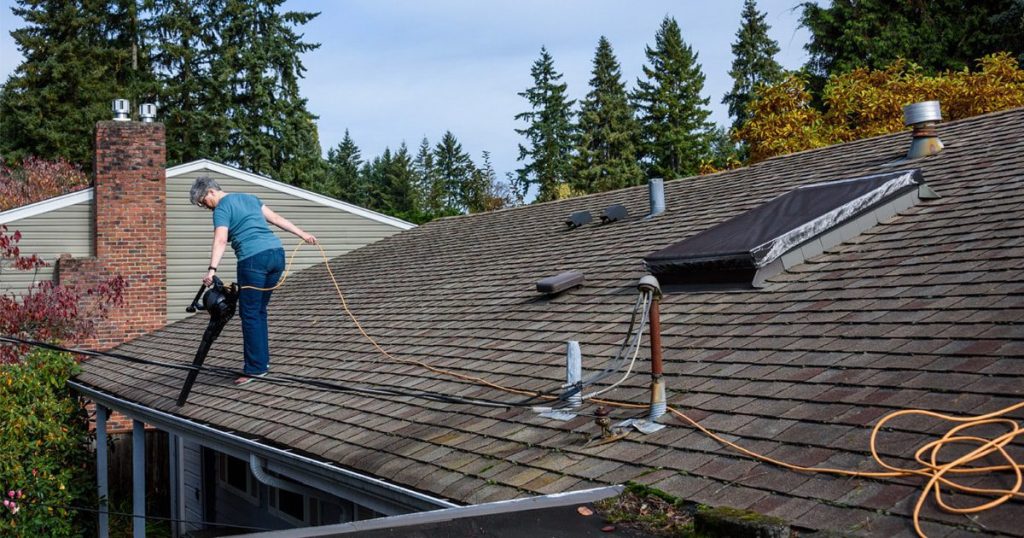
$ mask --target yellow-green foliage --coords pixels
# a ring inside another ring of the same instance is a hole
[[[33,352],[21,363],[0,365],[0,469],[0,492],[8,503],[0,506],[0,536],[29,537],[56,537],[80,535],[92,527],[71,506],[92,506],[90,459],[88,449],[90,436],[84,410],[79,400],[71,395],[65,383],[78,367],[70,355],[51,352]]]
[[[944,119],[955,120],[995,111],[1024,106],[1024,71],[1009,53],[998,53],[980,58],[978,70],[973,72],[967,70],[948,72],[935,76],[924,75],[920,68],[906,61],[897,61],[884,70],[857,69],[830,78],[823,91],[824,114],[812,107],[810,94],[803,79],[793,74],[777,85],[761,89],[749,109],[751,118],[734,136],[747,144],[752,162],[779,155],[903,130],[902,106],[920,101],[940,100]]]

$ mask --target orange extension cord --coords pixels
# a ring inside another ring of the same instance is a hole
[[[932,495],[939,506],[949,513],[968,514],[982,512],[1014,499],[1024,500],[1024,465],[1016,462],[1005,447],[1024,434],[1024,430],[1018,422],[1006,416],[1024,407],[1023,401],[988,414],[960,417],[925,410],[913,409],[895,411],[883,417],[873,428],[870,437],[870,448],[874,461],[887,471],[855,471],[824,467],[809,467],[792,464],[763,455],[738,445],[709,430],[683,412],[671,407],[666,408],[682,422],[690,425],[721,444],[752,458],[796,471],[864,478],[889,478],[919,476],[928,478],[914,507],[913,518],[915,529],[920,537],[927,538],[920,524],[920,513],[925,501]],[[924,416],[957,424],[940,438],[918,448],[913,456],[921,467],[909,468],[890,465],[877,452],[877,438],[885,423],[903,416]],[[418,365],[434,373],[453,377],[510,393],[556,401],[556,396],[504,386],[479,377],[466,375],[432,366],[422,361],[398,358],[387,352],[366,332],[350,309],[330,266],[329,260],[322,246],[317,244],[323,258],[327,271],[345,311],[362,335],[384,356],[398,363]],[[1006,489],[992,489],[971,487],[952,480],[948,475],[974,475],[1012,471],[1016,479],[1013,487]],[[989,501],[963,508],[949,506],[942,497],[942,486],[965,493],[995,498]],[[978,447],[948,463],[940,463],[940,450],[955,444],[972,444]],[[988,425],[1004,425],[1008,431],[994,438],[985,438],[967,434],[967,430]],[[304,243],[300,242],[291,253],[286,271],[276,286],[269,289],[243,285],[242,289],[273,290],[284,284],[298,250]],[[641,409],[649,405],[591,398],[594,403],[622,408]],[[997,452],[1007,464],[975,467],[971,465]]]

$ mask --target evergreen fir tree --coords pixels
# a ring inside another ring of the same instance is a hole
[[[413,160],[406,145],[403,141],[391,159],[385,171],[385,180],[387,207],[387,214],[416,222],[419,218],[415,190],[416,174],[413,164]]]
[[[316,190],[326,195],[343,200],[356,205],[364,205],[366,201],[362,197],[363,189],[360,183],[361,153],[346,128],[344,137],[337,147],[328,150],[327,169],[324,180]]]
[[[490,199],[496,180],[496,173],[490,158],[490,152],[482,151],[482,165],[478,168],[474,166],[468,180],[461,185],[460,192],[460,205],[464,206],[468,213],[474,213],[483,212],[491,209]]]
[[[639,184],[643,181],[643,173],[639,165],[636,145],[639,140],[639,126],[635,120],[621,76],[620,66],[608,41],[603,35],[599,41],[593,62],[593,77],[590,81],[591,90],[581,104],[576,141],[576,152],[572,185],[575,191],[585,193],[601,192]]]
[[[472,180],[475,167],[469,155],[465,153],[461,145],[451,131],[446,131],[441,140],[435,147],[433,153],[435,181],[435,190],[441,190],[437,194],[441,207],[434,217],[463,213],[468,209],[463,198],[467,186]]]
[[[134,110],[144,100],[150,101],[152,86],[145,48],[141,47],[137,37],[139,17],[134,2],[123,0],[112,2],[66,2],[50,0],[19,0],[12,12],[25,21],[25,26],[10,32],[24,59],[0,89],[0,156],[13,162],[30,155],[48,159],[64,158],[88,170],[93,158],[93,133],[95,122],[112,118],[111,103],[116,98],[130,99]]]
[[[361,173],[361,182],[362,191],[360,195],[362,202],[361,206],[388,214],[391,210],[391,201],[389,196],[388,171],[392,164],[393,157],[390,148],[385,148],[384,152],[365,164]]]
[[[561,190],[568,182],[572,170],[573,120],[571,108],[575,102],[567,99],[566,92],[567,84],[558,82],[563,76],[555,71],[553,60],[546,48],[542,47],[540,57],[530,69],[535,84],[530,88],[517,94],[529,101],[530,110],[516,115],[514,119],[524,121],[529,125],[523,129],[516,129],[517,133],[527,138],[527,145],[520,144],[518,160],[524,162],[524,166],[517,170],[517,181],[522,191],[528,191],[533,184],[539,187],[537,202],[557,199]]]
[[[734,81],[733,89],[723,97],[722,103],[728,105],[729,114],[734,118],[732,128],[737,129],[745,123],[748,117],[746,108],[758,86],[776,84],[782,80],[785,71],[775,59],[780,50],[778,44],[768,36],[769,25],[765,21],[765,14],[758,11],[755,0],[745,0],[742,15],[742,23],[736,34],[737,40],[732,44],[733,60],[729,74]]]
[[[284,0],[227,0],[223,12],[218,15],[219,41],[211,68],[213,81],[227,90],[228,104],[225,116],[229,121],[230,133],[220,154],[225,161],[253,172],[268,175],[282,181],[300,186],[313,184],[323,171],[318,137],[313,115],[306,108],[306,100],[300,96],[298,81],[304,71],[299,55],[320,46],[302,41],[292,26],[304,24],[315,17],[316,13],[292,12],[279,13],[278,9]]]
[[[709,133],[710,152],[708,157],[704,160],[703,164],[715,170],[723,170],[738,167],[745,157],[745,152],[732,139],[729,131],[722,127],[716,126]]]
[[[632,97],[639,114],[642,134],[642,152],[647,168],[648,178],[661,177],[667,180],[697,174],[700,162],[709,154],[708,132],[712,125],[707,120],[711,112],[707,108],[710,99],[701,97],[705,77],[698,62],[698,56],[682,39],[680,29],[674,18],[665,17],[655,37],[655,48],[647,47],[646,54],[649,64],[643,66],[644,79],[637,80],[637,88]]]
[[[472,183],[472,189],[467,191],[464,197],[469,212],[472,213],[495,210],[510,206],[513,202],[511,193],[507,185],[498,181],[497,176],[490,157],[490,152],[485,150],[481,156],[481,166],[474,171],[474,179]]]
[[[419,146],[413,165],[416,176],[416,189],[418,201],[418,207],[428,220],[441,213],[444,206],[443,195],[443,185],[438,184],[432,148],[427,137],[423,137]]]
[[[226,143],[230,133],[230,125],[226,120],[229,106],[225,80],[214,80],[211,69],[218,43],[218,29],[226,0],[146,0],[150,15],[146,25],[146,34],[153,43],[153,68],[160,85],[160,116],[166,128],[167,162],[173,165],[204,158],[226,161],[229,157]]]

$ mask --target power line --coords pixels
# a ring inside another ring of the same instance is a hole
[[[195,524],[199,525],[239,529],[243,530],[264,531],[275,530],[268,528],[206,521],[202,520],[192,520],[150,515],[136,515],[132,513],[113,511],[113,510],[61,504],[56,504],[37,501],[30,502],[24,501],[19,501],[19,504],[27,506],[38,506],[50,508],[59,508],[94,513],[105,513],[112,516],[127,517],[134,519],[141,519]]]
[[[471,405],[500,408],[519,407],[533,407],[539,396],[535,396],[519,401],[503,401],[480,398],[474,398],[433,391],[413,391],[396,387],[382,388],[347,385],[309,377],[285,374],[278,374],[261,378],[260,382],[289,386],[306,386],[336,392],[375,396],[390,396],[422,399],[444,403]],[[71,348],[45,342],[0,335],[0,342],[32,346],[56,351],[83,355],[95,358],[127,361],[134,363],[187,371],[193,370],[207,373],[217,377],[229,378],[238,376],[240,372],[230,369],[205,366],[199,367],[145,359],[125,354]],[[209,386],[211,383],[201,383]]]

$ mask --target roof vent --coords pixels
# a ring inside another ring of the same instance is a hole
[[[939,101],[924,101],[903,107],[905,126],[913,127],[912,143],[907,155],[907,159],[916,159],[935,154],[941,151],[944,147],[936,132],[935,125],[942,120]]]
[[[143,103],[139,108],[139,116],[144,123],[153,123],[155,119],[157,110],[156,105],[151,103]]]
[[[664,212],[665,210],[665,200],[663,179],[659,178],[652,178],[649,182],[650,214],[645,218],[652,218]]]
[[[600,217],[603,224],[625,219],[627,217],[628,213],[625,207],[620,204],[614,204],[605,209]]]
[[[571,288],[582,285],[585,281],[583,273],[572,271],[561,273],[555,276],[547,277],[536,282],[536,287],[538,292],[549,295],[556,294]]]
[[[592,222],[593,218],[589,211],[578,211],[573,213],[565,220],[565,224],[571,229],[577,228],[585,224]]]
[[[758,288],[764,286],[766,279],[822,253],[840,243],[853,239],[868,229],[928,197],[919,170],[906,170],[895,172],[801,186],[758,207],[743,213],[645,257],[644,264],[663,284],[705,286],[709,284]]]
[[[113,121],[130,121],[129,115],[130,111],[130,105],[128,99],[115,99],[112,103],[112,110],[114,114]]]

